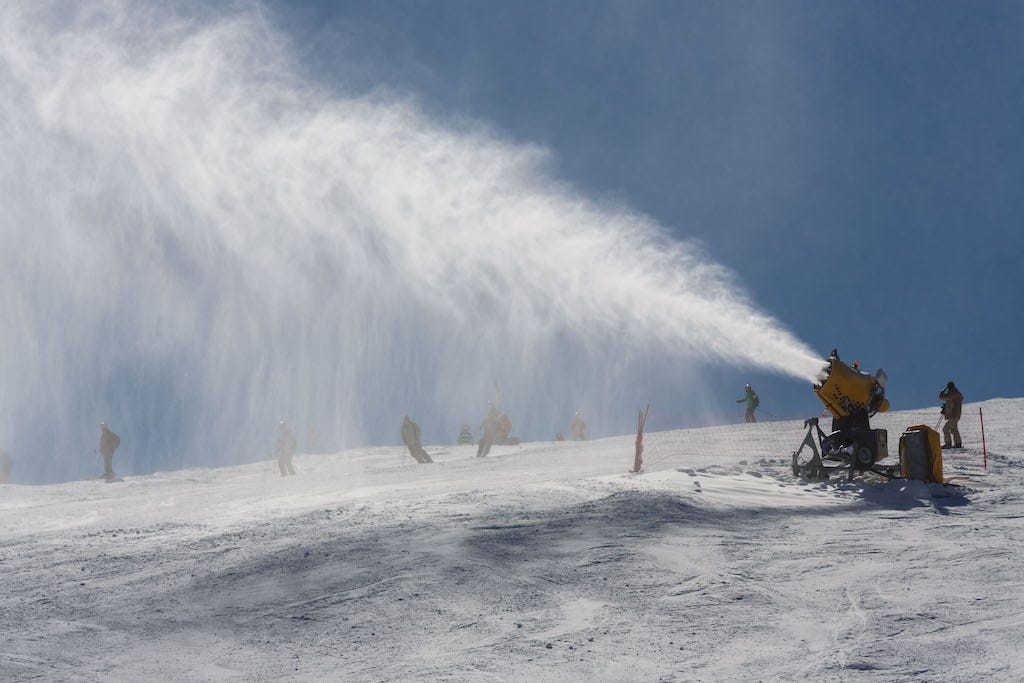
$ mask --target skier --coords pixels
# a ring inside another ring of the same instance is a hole
[[[11,471],[13,467],[13,461],[9,455],[1,449],[0,451],[0,484],[3,484],[7,482],[10,476]]]
[[[413,421],[406,415],[403,419],[403,423],[400,430],[403,442],[416,462],[422,464],[430,463],[433,461],[423,448],[421,444],[421,429],[419,425]]]
[[[570,428],[573,436],[573,440],[585,440],[586,436],[585,434],[587,426],[578,410],[570,424]]]
[[[457,443],[460,445],[469,444],[473,443],[474,439],[470,428],[468,424],[463,424],[460,432],[457,438]]]
[[[495,440],[502,425],[499,412],[492,402],[488,402],[488,411],[479,427],[485,432],[479,443],[478,448],[477,457],[484,457],[488,455],[491,447]]]
[[[104,473],[102,476],[108,483],[116,480],[117,477],[112,468],[112,458],[120,443],[120,437],[108,428],[102,420],[99,424],[100,432],[99,451],[104,461]]]
[[[295,475],[296,473],[292,463],[292,459],[297,447],[297,440],[291,428],[282,420],[279,424],[279,434],[275,453],[277,460],[281,476]]]
[[[754,413],[759,404],[759,399],[750,384],[745,384],[745,396],[735,402],[740,403],[745,403],[746,407],[745,418],[745,422],[750,423],[757,421]]]
[[[953,381],[949,381],[944,389],[939,393],[939,399],[943,401],[942,414],[946,420],[943,428],[944,442],[943,449],[962,448],[961,436],[958,429],[958,423],[961,416],[963,399],[963,395],[956,387]]]

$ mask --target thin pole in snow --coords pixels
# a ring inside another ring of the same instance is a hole
[[[987,449],[986,445],[984,425],[982,408],[979,405],[979,418],[981,425],[981,431],[983,446],[983,458],[984,470],[987,474]]]
[[[648,403],[644,410],[639,411],[638,418],[638,425],[635,454],[634,467],[631,471],[633,473],[640,473],[643,460],[642,456],[644,448],[643,443],[643,433],[650,407]]]

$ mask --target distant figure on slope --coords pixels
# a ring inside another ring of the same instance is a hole
[[[946,420],[943,428],[944,442],[943,449],[956,448],[962,448],[961,436],[958,429],[958,423],[961,416],[963,399],[962,393],[958,390],[953,381],[949,381],[939,395],[939,399],[943,401],[942,414]]]
[[[488,402],[488,411],[481,423],[480,427],[484,433],[479,443],[478,448],[477,457],[484,457],[488,455],[491,447],[495,440],[502,425],[499,412],[492,402]]]
[[[472,444],[474,441],[474,437],[468,424],[463,424],[457,438],[457,442],[459,445]]]
[[[578,410],[575,414],[573,419],[570,424],[570,429],[574,440],[586,440],[586,430],[587,426]]]
[[[431,463],[433,461],[423,448],[421,442],[421,427],[407,416],[404,416],[401,428],[401,435],[403,442],[407,447],[414,460],[421,464]]]
[[[279,432],[275,453],[281,476],[295,475],[296,473],[292,463],[292,459],[297,448],[297,440],[292,430],[285,421],[281,421],[278,426]]]
[[[494,442],[495,444],[506,445],[519,445],[521,442],[518,437],[511,436],[513,426],[511,421],[507,414],[501,413],[499,416],[500,426]]]
[[[102,420],[99,424],[100,430],[99,452],[103,459],[104,463],[104,474],[101,476],[108,482],[116,481],[117,477],[112,468],[112,458],[120,443],[120,437],[108,428]]]
[[[495,439],[495,443],[504,443],[508,440],[512,430],[512,424],[510,419],[506,413],[499,413],[499,425]]]
[[[735,402],[740,403],[745,403],[746,412],[745,413],[745,423],[752,423],[757,421],[754,413],[759,404],[759,399],[750,384],[745,384],[745,396]]]
[[[555,438],[556,441],[566,441],[565,437],[561,432],[557,432]]]
[[[308,430],[308,435],[309,453],[315,453],[319,446],[318,439],[318,432],[315,425],[309,425]]]
[[[9,479],[13,466],[13,459],[5,452],[0,449],[0,484],[6,483]]]

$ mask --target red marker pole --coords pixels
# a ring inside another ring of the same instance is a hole
[[[987,450],[986,445],[984,425],[982,408],[979,405],[979,418],[981,425],[981,431],[983,446],[983,459],[984,469],[987,474]]]

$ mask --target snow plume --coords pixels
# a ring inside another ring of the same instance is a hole
[[[300,76],[284,39],[266,27],[257,11],[175,10],[122,2],[70,3],[14,0],[0,7],[0,298],[3,322],[0,344],[0,445],[21,454],[21,476],[38,481],[82,476],[95,469],[96,423],[103,418],[123,436],[120,462],[141,471],[192,464],[249,460],[268,455],[279,418],[292,422],[304,448],[308,425],[316,425],[323,448],[394,439],[403,413],[418,415],[435,439],[450,438],[462,422],[476,422],[499,380],[521,423],[548,437],[585,401],[593,414],[614,402],[616,382],[639,366],[684,373],[704,361],[749,365],[811,381],[820,364],[815,354],[745,298],[727,271],[641,215],[591,200],[549,177],[544,150],[509,143],[481,127],[434,122],[406,100],[380,93],[352,95],[326,89]]]

